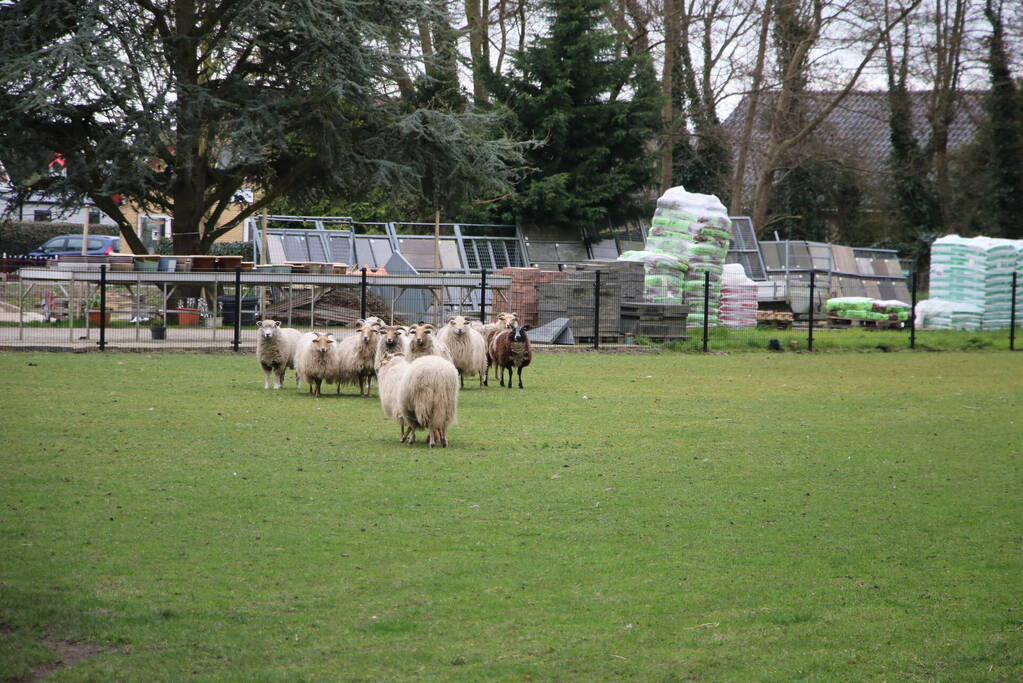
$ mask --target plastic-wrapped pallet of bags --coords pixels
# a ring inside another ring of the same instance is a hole
[[[722,269],[730,237],[730,220],[723,204],[714,196],[688,192],[681,186],[668,189],[658,200],[657,206],[647,238],[647,250],[667,256],[671,256],[686,264],[686,275],[680,293],[691,306],[702,324],[702,301],[704,293],[704,280],[710,273],[710,322],[717,324]],[[646,289],[645,300],[658,302],[666,288],[660,283]],[[647,275],[667,275],[662,264],[647,262],[644,269]],[[666,289],[673,292],[675,283]],[[695,320],[691,313],[690,320]]]
[[[742,264],[726,264],[723,270],[719,309],[719,320],[723,326],[733,328],[756,327],[756,315],[758,300],[756,283],[747,276]]]
[[[974,304],[962,302],[931,298],[918,303],[915,311],[916,327],[927,329],[946,329],[979,330],[983,313],[983,308]]]
[[[984,300],[984,309],[982,317],[982,328],[987,329],[1004,329],[1010,325],[1012,301],[1012,278],[1017,262],[1017,250],[1013,241],[1003,239],[983,238],[975,238],[985,251]]]
[[[891,319],[893,315],[899,322],[905,322],[909,320],[911,304],[897,300],[882,300],[875,303],[875,307],[879,308],[884,313]]]
[[[987,267],[987,251],[982,243],[973,238],[963,238],[957,235],[949,235],[937,239],[932,243],[930,273],[930,297],[946,301],[956,301],[984,307],[985,281]]]
[[[866,297],[836,297],[827,300],[825,306],[828,313],[836,318],[857,319],[868,319],[865,314],[873,310],[875,303],[874,299]]]

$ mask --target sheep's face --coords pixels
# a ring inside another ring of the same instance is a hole
[[[281,322],[272,320],[263,320],[259,322],[259,333],[266,339],[272,338],[280,327]]]
[[[384,353],[381,357],[377,364],[377,369],[381,369],[404,360],[404,354],[400,353]]]
[[[448,327],[453,330],[456,335],[464,335],[471,325],[468,320],[462,316],[456,316],[448,320]]]
[[[498,313],[496,321],[501,328],[506,329],[510,329],[519,324],[517,313],[506,313]]]
[[[421,323],[415,326],[414,326],[412,331],[413,337],[412,341],[416,346],[421,347],[428,345],[431,341],[430,335],[432,334],[434,327],[430,324]]]
[[[336,343],[336,341],[333,334],[323,334],[315,333],[316,337],[312,342],[314,348],[319,354],[324,354],[330,351],[332,345]]]
[[[400,348],[400,336],[406,333],[403,327],[391,325],[381,328],[379,332],[383,339],[385,348],[390,349],[395,349]]]
[[[520,343],[527,341],[526,332],[532,327],[528,325],[524,326],[512,326],[511,341]]]
[[[379,327],[377,323],[372,323],[366,322],[361,325],[358,332],[361,338],[361,343],[365,345],[376,344],[376,336],[379,332]]]

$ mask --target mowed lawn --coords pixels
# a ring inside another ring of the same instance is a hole
[[[540,355],[524,374],[525,390],[479,389],[469,380],[448,449],[403,446],[374,399],[266,391],[253,356],[0,353],[2,448],[0,490],[0,674],[18,680],[56,669],[54,680],[653,680],[1023,680],[1023,354],[1006,352],[930,353]]]

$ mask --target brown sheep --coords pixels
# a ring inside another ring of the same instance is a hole
[[[508,388],[512,388],[512,374],[513,368],[517,368],[518,382],[518,388],[523,389],[521,375],[522,369],[530,364],[532,357],[532,352],[529,340],[525,333],[532,327],[528,325],[524,326],[515,325],[511,328],[498,333],[491,342],[490,352],[498,369],[500,378],[500,385],[504,387],[504,370],[507,369],[509,373]]]

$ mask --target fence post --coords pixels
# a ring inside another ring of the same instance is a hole
[[[484,267],[481,271],[480,298],[480,322],[486,325],[486,289],[487,285],[486,283],[487,271]]]
[[[1013,271],[1012,282],[1012,294],[1010,316],[1010,338],[1009,345],[1010,351],[1014,350],[1015,340],[1016,318],[1016,308],[1018,280],[1018,273]]]
[[[705,271],[703,317],[703,352],[709,352],[709,304],[710,282],[710,271]]]
[[[360,306],[361,319],[365,320],[367,312],[367,269],[364,265],[361,270],[361,283]]]
[[[594,323],[593,332],[594,336],[593,345],[594,350],[599,349],[600,315],[600,298],[601,272],[599,269],[595,271],[594,288]]]
[[[813,352],[813,346],[814,313],[815,297],[815,270],[810,269],[809,296],[808,319],[808,337],[807,341],[808,347],[808,352]]]
[[[99,350],[104,352],[106,343],[106,306],[107,264],[101,264],[100,269],[100,302],[99,306],[100,310],[99,323]]]
[[[233,347],[236,352],[240,350],[240,339],[242,307],[241,276],[241,267],[235,267],[235,295],[234,310],[235,314],[234,321],[234,328]]]
[[[915,318],[915,312],[917,301],[918,271],[914,270],[911,277],[911,307],[909,320],[910,324],[910,350],[915,349],[915,339],[916,335]]]

